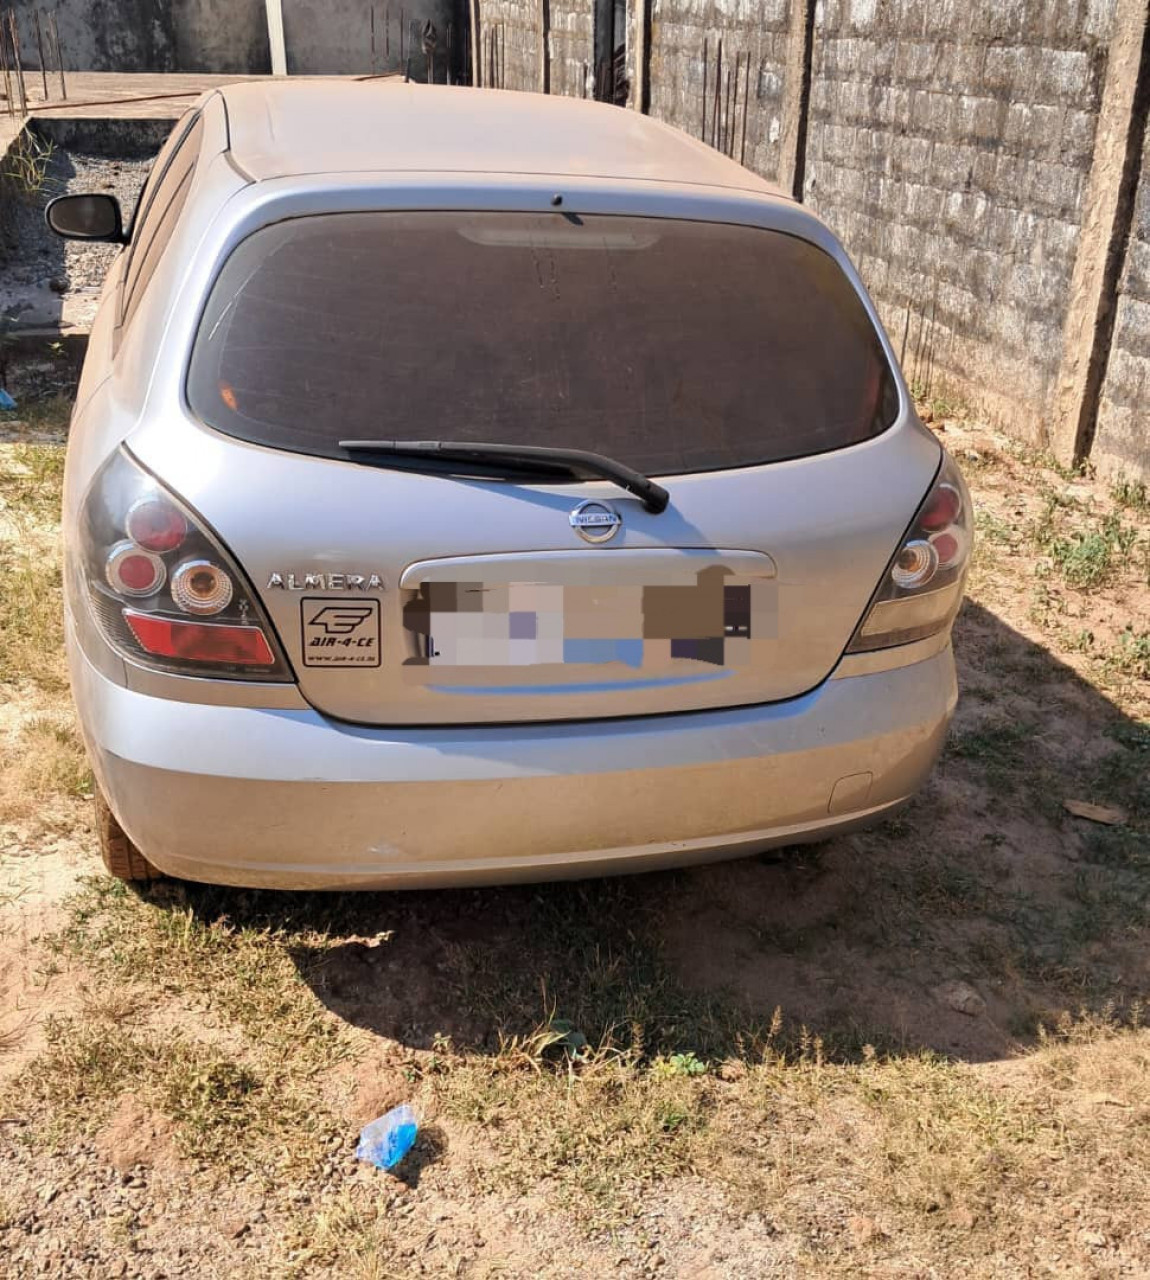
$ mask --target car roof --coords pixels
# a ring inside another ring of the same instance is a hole
[[[227,106],[230,151],[235,162],[255,180],[323,173],[386,172],[531,174],[733,188],[777,197],[785,195],[747,169],[683,133],[633,111],[595,102],[541,94],[375,80],[330,80],[318,79],[245,82],[217,90]]]

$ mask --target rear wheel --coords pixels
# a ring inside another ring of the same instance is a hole
[[[124,881],[145,882],[159,878],[163,874],[150,863],[128,837],[111,811],[101,790],[97,785],[94,797],[97,832],[102,858],[107,870],[112,876]]]

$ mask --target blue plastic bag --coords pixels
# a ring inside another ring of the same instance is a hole
[[[389,1170],[395,1167],[406,1155],[415,1143],[418,1132],[418,1126],[412,1106],[405,1104],[392,1109],[363,1128],[355,1154],[358,1158],[369,1162],[379,1168]]]
[[[0,409],[9,411],[17,409],[17,403],[6,390],[0,387]]]

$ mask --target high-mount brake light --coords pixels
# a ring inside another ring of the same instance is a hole
[[[963,584],[972,544],[972,526],[969,519],[970,502],[960,472],[945,451],[936,481],[921,505],[909,532],[897,551],[870,606],[846,652],[866,652],[924,639],[949,627],[961,603]]]
[[[84,499],[81,516],[83,553],[70,565],[73,572],[83,575],[83,586],[97,624],[107,642],[127,659],[147,667],[183,675],[281,681],[291,680],[291,672],[260,604],[237,565],[215,535],[177,498],[121,449],[101,468]]]

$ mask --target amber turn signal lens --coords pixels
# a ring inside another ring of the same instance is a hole
[[[201,615],[209,615],[219,613],[231,602],[234,589],[231,577],[220,567],[205,559],[185,561],[173,572],[171,586],[172,599],[183,612]]]

